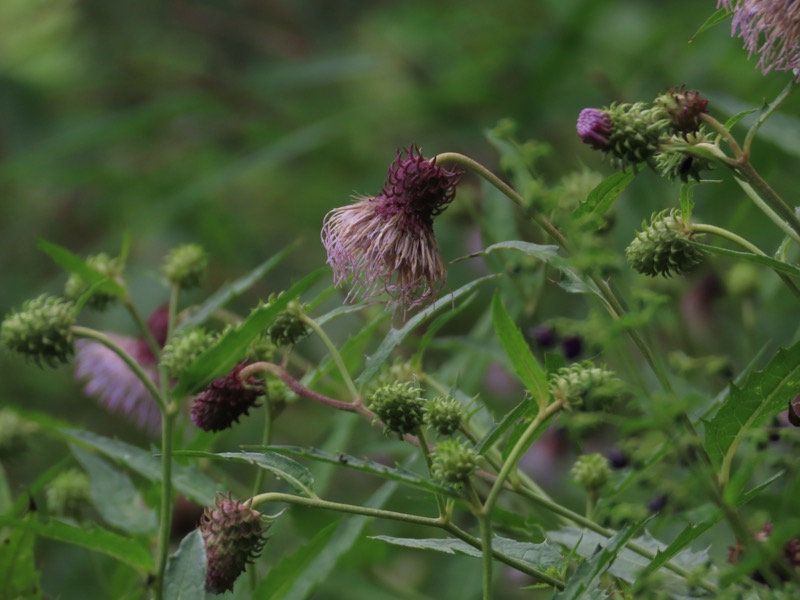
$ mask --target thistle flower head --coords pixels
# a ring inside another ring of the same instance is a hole
[[[202,282],[208,268],[208,257],[203,247],[197,244],[186,244],[175,248],[167,254],[162,265],[162,270],[170,283],[178,286],[183,289],[187,289],[199,286]]]
[[[580,486],[588,491],[596,491],[603,487],[609,478],[611,470],[609,460],[600,454],[596,454],[580,455],[570,472],[571,478]]]
[[[582,141],[596,150],[607,150],[610,144],[609,140],[613,125],[610,115],[606,111],[594,108],[585,108],[580,113],[576,125],[577,132]]]
[[[717,5],[733,12],[732,35],[742,38],[744,45],[750,56],[758,55],[758,66],[764,75],[772,70],[787,71],[795,71],[795,79],[800,78],[800,74],[797,70],[800,66],[800,4],[794,0],[718,0]]]
[[[655,100],[655,105],[665,111],[668,116],[672,132],[676,134],[687,134],[699,131],[701,115],[707,112],[708,100],[702,97],[696,90],[686,90],[684,84],[666,91]]]
[[[87,380],[83,391],[87,396],[95,398],[110,411],[124,414],[142,429],[154,433],[160,428],[160,412],[146,387],[125,362],[114,352],[98,342],[82,339],[77,342],[76,369],[76,378]],[[149,345],[144,338],[135,338],[107,333],[108,337],[131,356],[154,383],[158,384],[158,371],[155,357]],[[158,345],[163,346],[167,333],[168,312],[166,307],[160,307],[153,312],[148,321],[149,330]]]
[[[431,473],[434,478],[447,484],[458,484],[468,480],[477,467],[479,456],[469,444],[453,439],[449,439],[437,444],[433,456]]]
[[[64,293],[68,299],[75,301],[91,289],[92,293],[85,305],[96,310],[105,310],[118,299],[116,295],[99,289],[94,289],[80,274],[72,272],[65,284]],[[87,257],[85,261],[87,266],[98,273],[114,280],[120,279],[122,272],[122,266],[118,259],[110,257],[104,253],[101,253]]]
[[[248,415],[250,408],[257,407],[257,400],[262,394],[262,390],[245,387],[240,378],[240,373],[247,363],[241,362],[233,367],[227,375],[212,382],[198,395],[194,399],[190,412],[191,420],[196,426],[205,431],[219,431],[231,427],[234,422],[238,423],[240,417]],[[256,387],[260,382],[252,376],[247,383]]]
[[[421,390],[411,382],[397,383],[382,386],[373,392],[367,399],[367,405],[383,423],[385,432],[392,432],[402,434],[414,432],[423,423],[424,415],[424,401],[421,396]]]
[[[332,210],[325,217],[321,237],[328,255],[328,263],[333,268],[335,285],[341,285],[352,277],[353,285],[347,300],[360,296],[368,300],[387,292],[391,303],[404,311],[430,302],[444,284],[446,274],[433,229],[433,220],[452,202],[461,173],[444,169],[422,156],[418,148],[413,146],[404,152],[399,151],[390,168],[382,191],[376,197],[358,198],[355,203]]]
[[[75,322],[75,308],[72,303],[56,297],[42,295],[24,303],[21,309],[7,315],[0,326],[0,342],[9,349],[30,358],[40,367],[43,363],[53,368],[60,363],[68,363],[74,352],[74,340],[71,327]]]
[[[678,209],[668,209],[652,216],[650,224],[643,223],[643,229],[637,235],[625,251],[629,263],[637,272],[650,276],[662,275],[668,277],[674,273],[681,275],[703,261],[704,253],[689,243],[693,236],[692,225],[684,220]]]
[[[266,542],[265,533],[268,528],[263,521],[261,513],[250,508],[248,504],[234,500],[230,497],[219,496],[214,507],[206,507],[199,526],[206,547],[207,563],[206,590],[212,593],[219,594],[231,590],[236,580],[245,569],[260,553]]]

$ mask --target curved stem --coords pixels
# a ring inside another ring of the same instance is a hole
[[[723,124],[707,113],[702,113],[699,118],[722,137],[737,159],[741,159],[743,155],[743,150],[727,128]]]
[[[737,183],[756,206],[786,235],[792,239],[800,245],[800,235],[763,200],[752,186],[747,181],[735,175],[734,178]]]
[[[337,367],[354,402],[360,397],[357,389],[348,371],[338,350],[329,337],[318,323],[313,319],[307,315],[303,314],[301,320],[305,323],[315,332],[326,347],[330,355]]]
[[[768,105],[766,109],[761,112],[755,122],[749,130],[745,138],[743,151],[745,155],[749,156],[752,143],[759,129],[763,124],[783,103],[791,94],[797,86],[797,82],[792,77],[788,84],[772,102]]]
[[[130,314],[137,326],[137,327],[144,338],[151,352],[157,361],[160,356],[161,349],[154,337],[149,327],[129,298],[126,296],[123,302],[124,307]]]

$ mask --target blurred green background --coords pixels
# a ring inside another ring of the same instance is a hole
[[[714,0],[497,0],[314,1],[306,0],[142,0],[122,3],[103,0],[1,0],[0,7],[0,273],[1,313],[44,291],[60,293],[66,276],[35,246],[41,237],[78,253],[117,252],[124,232],[131,234],[132,295],[145,313],[165,300],[156,270],[165,251],[182,242],[200,242],[211,255],[209,290],[244,273],[298,237],[303,245],[242,303],[249,305],[325,263],[318,232],[326,211],[348,202],[353,193],[376,194],[397,148],[417,143],[428,156],[449,150],[465,153],[497,170],[497,155],[483,135],[503,117],[517,121],[519,137],[548,143],[553,151],[538,164],[542,177],[552,183],[584,165],[608,175],[613,171],[575,135],[574,123],[580,108],[618,101],[650,100],[661,90],[684,83],[711,98],[711,111],[721,118],[775,96],[787,81],[784,74],[760,75],[730,32],[728,21],[691,39],[716,6]],[[68,367],[45,373],[4,353],[0,357],[0,403],[44,411],[105,433],[144,443],[145,439],[83,397]],[[774,243],[774,235],[730,182],[701,189],[697,212],[705,220],[746,230],[754,241]],[[645,172],[623,197],[610,243],[622,251],[638,223],[655,209],[675,204],[678,189]],[[797,139],[774,137],[756,144],[756,164],[779,191],[794,190],[791,152],[797,153]],[[448,261],[478,249],[469,243],[464,213],[453,209],[436,222],[445,257]],[[52,459],[40,456],[8,466],[18,494]],[[131,332],[131,325],[121,309],[89,319],[100,327]],[[468,175],[461,189],[464,196],[479,196],[479,183]],[[450,277],[454,288],[464,276],[455,266]],[[53,583],[71,579],[45,569]],[[789,114],[799,106],[796,97],[786,104]],[[786,328],[777,319],[771,323],[778,335]]]

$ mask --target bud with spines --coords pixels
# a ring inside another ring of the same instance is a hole
[[[608,459],[600,454],[596,454],[580,455],[570,472],[571,478],[580,486],[588,492],[596,492],[605,485],[609,478],[611,471]]]
[[[703,251],[693,246],[690,242],[693,238],[694,233],[691,223],[685,221],[678,209],[667,209],[652,216],[650,224],[643,222],[641,230],[625,251],[629,264],[639,273],[653,277],[659,275],[667,277],[673,274],[683,274],[702,262],[704,257]]]
[[[655,105],[666,113],[669,119],[671,129],[674,134],[683,135],[699,132],[702,114],[707,113],[708,100],[702,97],[697,91],[685,89],[685,84],[666,91],[655,100]]]
[[[257,400],[263,393],[262,389],[258,388],[259,381],[253,377],[249,378],[247,382],[250,387],[246,387],[241,380],[240,373],[247,366],[247,362],[241,362],[233,367],[227,375],[213,381],[199,394],[194,398],[190,413],[191,420],[196,426],[205,431],[220,431],[231,427],[234,423],[238,423],[240,417],[248,415],[251,408],[258,407]]]
[[[444,483],[451,484],[458,484],[466,482],[477,467],[479,456],[468,443],[454,439],[449,439],[441,442],[436,446],[433,455],[431,473],[434,478]]]
[[[188,289],[199,286],[205,277],[208,266],[208,256],[202,246],[195,244],[185,244],[171,250],[166,256],[162,265],[162,270],[169,282],[183,289]]]
[[[216,336],[207,332],[202,328],[193,328],[182,331],[171,337],[163,349],[161,359],[161,364],[167,371],[171,377],[179,377],[194,361],[200,355],[214,343]]]
[[[65,284],[64,293],[69,300],[76,301],[88,291],[92,291],[86,303],[87,307],[101,311],[106,309],[118,299],[117,295],[96,288],[89,284],[80,274],[72,272]],[[88,256],[85,260],[86,266],[109,279],[116,281],[120,280],[122,273],[122,267],[118,259],[110,257],[103,252],[96,255]]]
[[[613,372],[603,367],[598,367],[589,361],[584,362],[560,368],[549,376],[549,386],[554,398],[560,401],[568,408],[584,406],[590,410],[597,409],[604,400],[611,400],[623,393],[624,385]]]
[[[269,335],[273,343],[278,346],[292,346],[308,335],[308,326],[304,320],[305,312],[305,306],[296,300],[292,300],[284,311],[279,314],[269,329]]]
[[[712,169],[712,163],[707,159],[688,152],[692,146],[709,143],[704,130],[687,133],[681,136],[675,135],[662,142],[661,150],[655,157],[654,165],[655,169],[660,175],[673,181],[679,179],[685,183],[691,178],[699,182],[703,172]]]
[[[248,564],[258,557],[266,542],[265,534],[268,528],[259,512],[254,510],[247,504],[232,499],[230,495],[217,497],[214,507],[206,507],[200,522],[200,530],[206,547],[207,563],[206,590],[212,593],[220,594],[232,589],[236,580],[244,571]]]
[[[7,316],[0,327],[0,340],[6,347],[31,359],[39,366],[43,364],[54,367],[61,363],[67,363],[74,353],[74,337],[72,331],[76,316],[74,304],[59,298],[46,295],[42,295],[32,300],[26,301],[20,310],[13,312]]]
[[[53,479],[45,491],[45,498],[48,511],[55,515],[79,518],[86,508],[91,498],[91,486],[88,476],[83,472],[77,469],[69,469],[62,472]]]
[[[456,399],[441,396],[429,401],[425,407],[425,421],[440,435],[445,436],[449,436],[458,431],[461,424],[462,416],[462,406]]]
[[[634,167],[641,162],[649,163],[659,149],[660,140],[667,130],[669,123],[661,110],[648,106],[644,103],[613,104],[606,110],[613,125],[606,152],[612,157],[612,161],[624,168],[630,165]]]
[[[382,386],[369,395],[367,402],[368,407],[384,425],[384,432],[402,434],[415,432],[423,422],[424,416],[424,401],[421,395],[421,389],[411,382],[389,384]]]

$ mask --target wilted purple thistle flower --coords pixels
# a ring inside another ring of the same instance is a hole
[[[576,125],[577,132],[582,141],[596,150],[606,150],[609,146],[609,137],[612,131],[613,123],[610,115],[606,112],[602,110],[594,108],[585,108],[580,113]]]
[[[433,230],[433,219],[440,214],[454,198],[461,172],[447,170],[424,158],[417,147],[413,146],[404,152],[400,150],[390,168],[382,190],[376,197],[359,197],[355,203],[332,210],[325,217],[321,237],[328,255],[328,263],[333,268],[335,285],[341,285],[352,277],[353,286],[347,300],[359,295],[368,300],[386,292],[390,297],[390,303],[405,310],[430,302],[445,282],[446,273]]]
[[[758,65],[764,75],[773,69],[781,71],[791,71],[800,68],[800,4],[794,0],[718,0],[717,5],[733,12],[732,34],[741,37],[750,57],[754,54],[759,55]],[[795,79],[800,78],[800,74],[795,72]]]
[[[194,424],[205,431],[219,431],[228,428],[242,416],[247,415],[250,408],[257,407],[256,401],[264,393],[259,389],[252,389],[245,387],[240,378],[240,372],[248,363],[243,361],[233,367],[227,375],[210,383],[207,388],[195,397],[190,412],[191,419]],[[258,385],[258,380],[251,376],[248,380],[249,385]]]
[[[158,407],[145,386],[120,357],[105,346],[95,341],[83,339],[77,341],[76,378],[87,380],[83,392],[88,396],[95,398],[110,411],[122,413],[128,417],[141,428],[152,433],[157,432],[160,427],[160,413]],[[145,339],[107,334],[110,339],[128,353],[140,366],[153,382],[158,383],[158,374],[157,361]],[[163,307],[156,310],[149,319],[148,326],[156,342],[161,346],[165,343],[167,332],[167,310]]]

